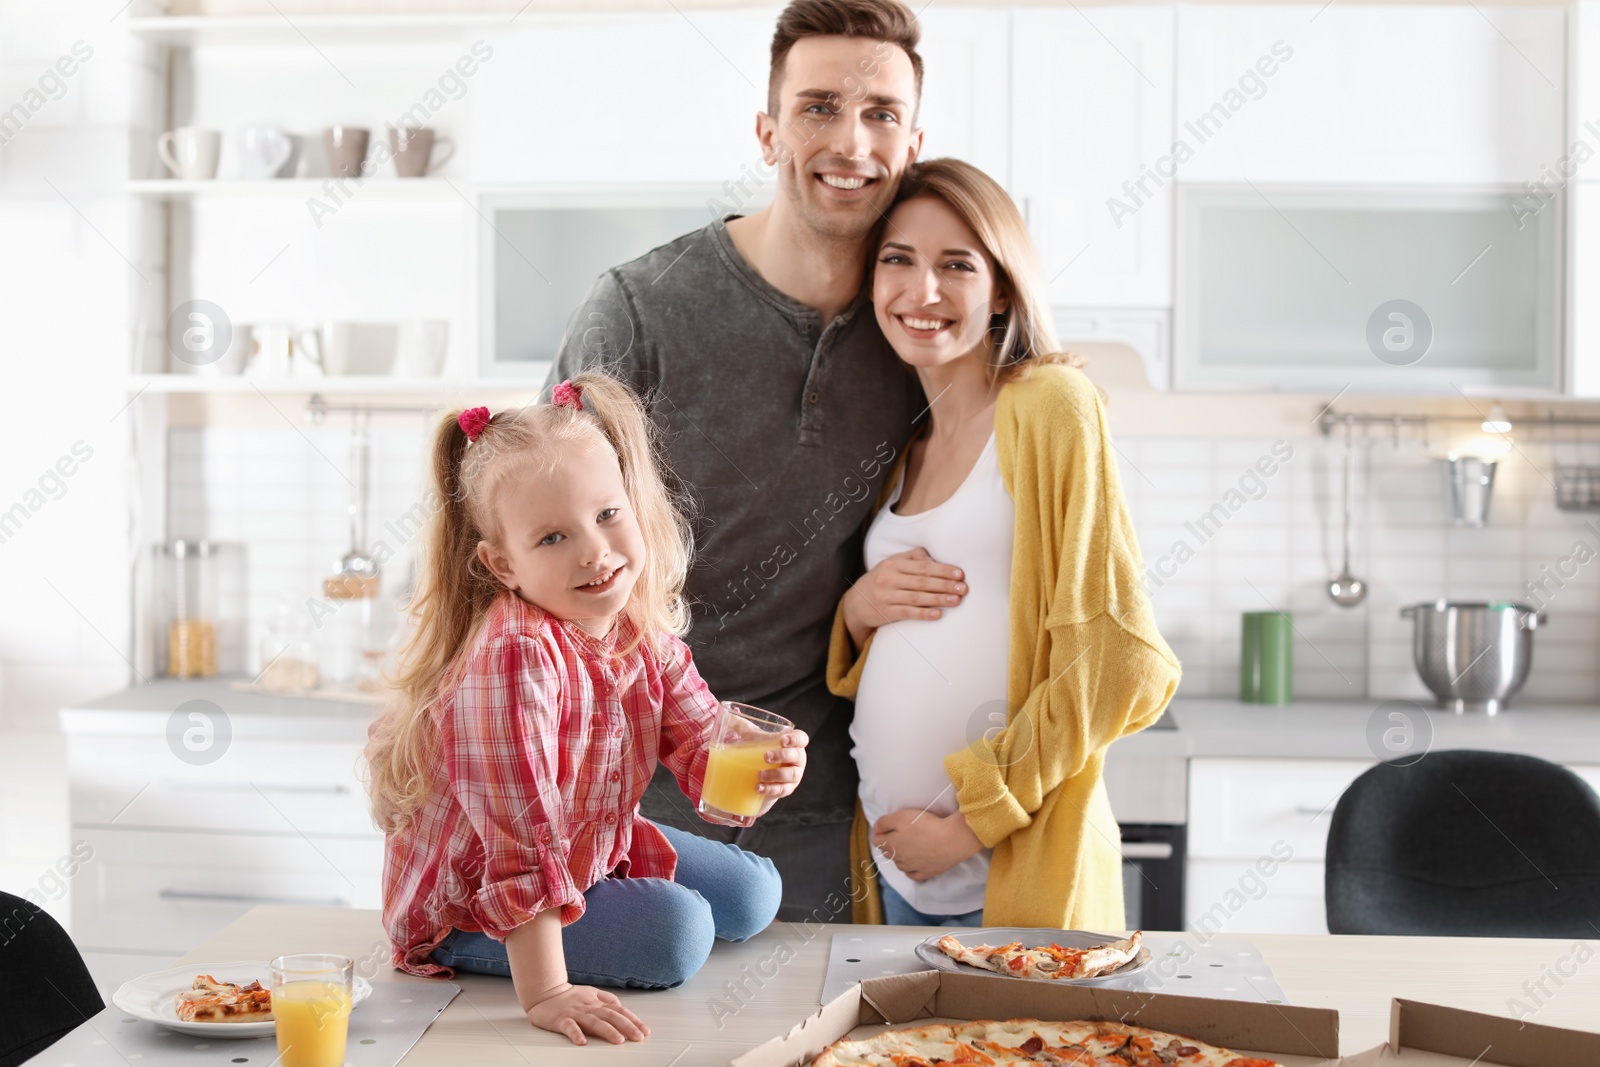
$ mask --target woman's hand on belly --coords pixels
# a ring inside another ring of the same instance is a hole
[[[911,619],[939,619],[942,609],[957,606],[968,591],[959,568],[934,561],[926,549],[919,547],[886,557],[854,583],[842,599],[844,622],[858,651],[875,628],[892,622]]]
[[[981,851],[983,846],[960,811],[947,816],[933,815],[923,810],[906,808],[884,815],[872,828],[872,843],[910,879],[919,882],[934,878]]]

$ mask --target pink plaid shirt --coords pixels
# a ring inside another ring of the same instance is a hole
[[[602,641],[507,592],[497,600],[469,654],[464,677],[433,715],[437,733],[433,794],[406,827],[386,837],[383,916],[397,967],[415,975],[451,977],[452,971],[427,958],[453,927],[502,939],[542,911],[559,906],[563,925],[582,917],[585,891],[604,877],[674,877],[678,857],[659,829],[638,814],[637,806],[659,759],[674,773],[693,806],[701,794],[716,703],[681,639],[663,634],[660,659],[640,647],[619,658],[634,629],[625,619]]]

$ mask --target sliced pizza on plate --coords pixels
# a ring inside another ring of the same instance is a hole
[[[222,982],[209,975],[200,975],[195,978],[192,988],[178,993],[176,1007],[178,1019],[183,1022],[248,1023],[268,1021],[272,1020],[271,993],[258,980],[243,984]]]
[[[1142,931],[1135,931],[1129,938],[1084,948],[1068,948],[1055,943],[1027,948],[1019,941],[997,946],[985,945],[964,946],[956,936],[946,935],[938,940],[937,947],[948,956],[958,962],[1012,977],[1043,979],[1082,979],[1106,975],[1136,958],[1142,944]]]

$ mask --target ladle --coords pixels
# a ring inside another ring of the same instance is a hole
[[[1341,607],[1354,607],[1363,601],[1367,592],[1367,584],[1351,574],[1350,553],[1352,513],[1352,432],[1353,420],[1347,416],[1344,421],[1345,435],[1343,454],[1343,517],[1342,529],[1343,564],[1339,575],[1330,581],[1328,591],[1331,599]]]

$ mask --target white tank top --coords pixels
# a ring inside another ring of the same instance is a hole
[[[869,822],[905,807],[944,817],[958,810],[953,786],[943,766],[943,758],[1005,723],[1009,649],[1009,599],[1015,510],[999,471],[995,440],[992,433],[971,472],[951,497],[933,509],[906,517],[892,511],[903,489],[903,475],[868,529],[863,552],[868,569],[888,556],[921,546],[937,561],[961,567],[970,592],[956,608],[944,608],[938,620],[902,620],[878,628],[860,680],[851,732],[860,779],[859,797]],[[988,848],[929,881],[914,882],[874,849],[880,876],[917,910],[936,915],[962,914],[982,907],[990,857]]]

